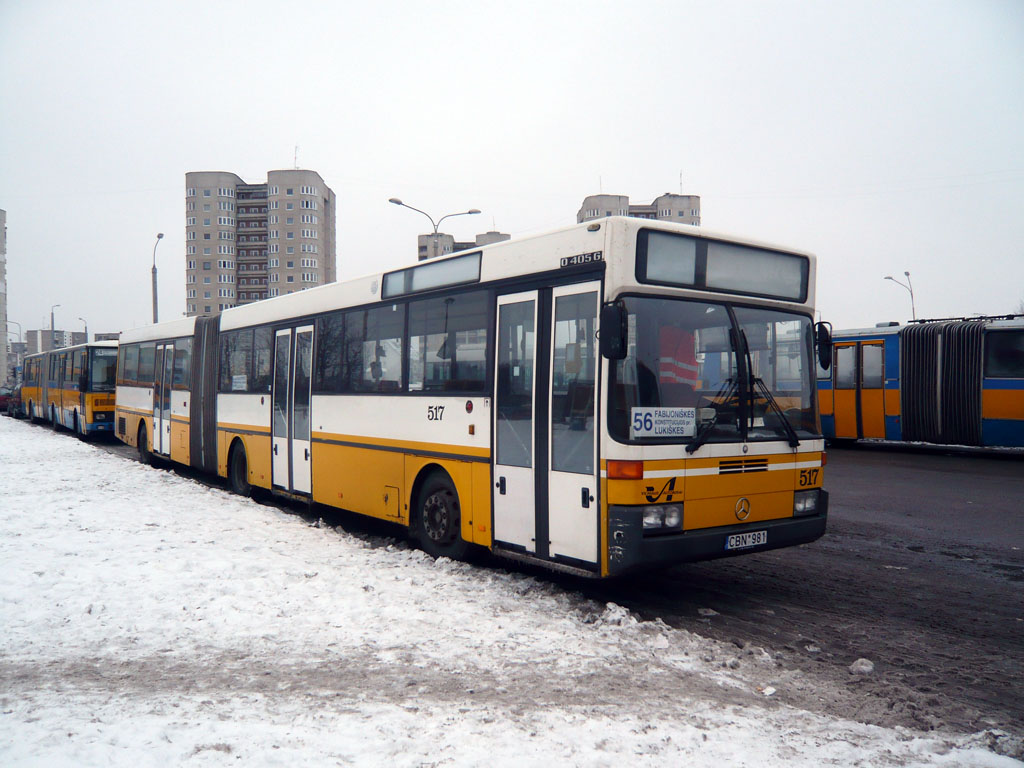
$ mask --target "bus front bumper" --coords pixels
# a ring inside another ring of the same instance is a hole
[[[828,509],[828,493],[822,489],[819,496],[818,513],[802,517],[792,517],[752,523],[686,531],[679,533],[644,537],[641,507],[612,505],[609,509],[609,528],[611,536],[609,547],[608,574],[614,576],[640,571],[667,567],[676,564],[721,558],[786,547],[811,542],[819,538],[825,533]],[[726,548],[731,535],[766,531],[766,543],[738,549]]]

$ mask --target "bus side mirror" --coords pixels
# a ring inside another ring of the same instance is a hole
[[[815,326],[815,337],[818,357],[818,361],[822,369],[827,370],[831,367],[832,357],[832,345],[831,324],[826,322],[818,322]]]
[[[627,356],[628,331],[626,310],[623,302],[611,302],[603,305],[600,312],[599,348],[602,356],[610,360],[621,360]]]
[[[85,392],[88,387],[88,378],[87,374],[82,373],[79,378],[79,384],[78,384],[80,392]]]

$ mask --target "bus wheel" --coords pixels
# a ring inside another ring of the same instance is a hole
[[[457,494],[448,476],[441,473],[434,473],[427,478],[421,489],[417,505],[416,536],[422,548],[429,554],[435,557],[445,556],[455,559],[462,559],[467,553],[468,545],[461,537],[461,523],[460,506]]]
[[[232,449],[230,457],[228,477],[231,490],[235,493],[244,497],[248,497],[252,496],[252,487],[248,480],[247,458],[244,446],[238,444]]]
[[[144,464],[153,465],[153,457],[148,445],[147,429],[145,423],[141,423],[138,432],[138,440],[137,445],[140,461]]]

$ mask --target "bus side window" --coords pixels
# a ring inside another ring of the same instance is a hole
[[[253,329],[249,329],[222,333],[220,337],[220,358],[219,391],[224,393],[233,392],[249,392],[252,373]]]
[[[314,361],[315,378],[314,390],[324,392],[343,392],[343,373],[345,357],[345,333],[344,314],[340,312],[318,317],[316,323]]]
[[[254,329],[253,356],[253,368],[250,392],[271,393],[274,336],[273,329],[267,326]]]
[[[131,344],[126,347],[125,352],[125,357],[124,378],[126,382],[135,383],[139,382],[139,368],[140,344]]]
[[[192,338],[181,338],[174,341],[175,352],[173,374],[173,387],[178,388],[189,389],[191,385],[191,360]]]
[[[139,350],[137,379],[140,385],[148,387],[152,387],[155,379],[155,342],[140,344]]]
[[[989,331],[985,337],[985,352],[984,375],[991,378],[1024,378],[1024,331]]]
[[[835,363],[834,367],[835,375],[835,389],[856,389],[856,345],[835,346]]]

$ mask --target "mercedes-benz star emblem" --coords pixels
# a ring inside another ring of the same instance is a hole
[[[746,520],[750,513],[751,507],[750,501],[746,497],[742,497],[737,500],[735,507],[735,512],[737,519],[741,521]]]

